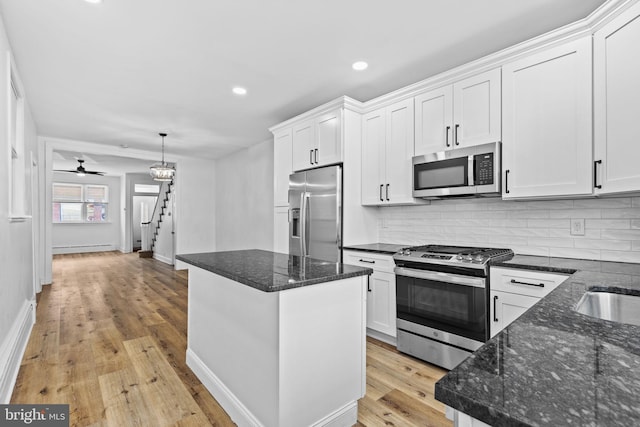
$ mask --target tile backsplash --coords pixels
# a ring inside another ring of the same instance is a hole
[[[431,243],[467,245],[511,248],[518,254],[549,256],[640,263],[640,197],[619,197],[613,198],[536,201],[503,201],[499,198],[438,200],[432,201],[430,205],[391,207],[379,208],[378,232],[380,243],[396,243],[414,245]],[[571,221],[584,219],[584,235],[571,235]]]

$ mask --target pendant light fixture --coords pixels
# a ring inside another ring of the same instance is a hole
[[[170,166],[165,162],[164,157],[164,138],[168,135],[165,133],[158,133],[162,138],[162,161],[158,163],[153,164],[150,168],[150,174],[152,178],[156,181],[171,181],[175,173],[174,167]]]

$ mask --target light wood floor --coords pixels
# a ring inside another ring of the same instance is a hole
[[[133,254],[107,253],[55,256],[53,263],[53,284],[45,287],[39,297],[36,321],[21,366],[11,403],[65,403],[70,405],[71,426],[234,426],[227,415],[185,364],[187,317],[187,272],[174,272],[171,266]],[[434,383],[444,374],[443,370],[401,354],[392,347],[370,338],[367,344],[367,394],[359,403],[358,426],[452,426],[444,417],[444,406],[433,399]]]

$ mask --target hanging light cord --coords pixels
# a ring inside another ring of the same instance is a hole
[[[164,158],[164,138],[168,135],[165,133],[159,133],[159,134],[162,138],[162,165],[165,166],[166,164]]]

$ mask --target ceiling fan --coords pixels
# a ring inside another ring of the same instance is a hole
[[[89,171],[85,169],[83,165],[84,161],[85,160],[79,159],[76,160],[79,162],[79,166],[75,169],[71,170],[55,170],[53,171],[60,172],[65,172],[74,173],[78,176],[84,176],[88,174],[103,176],[104,172],[93,171]]]

